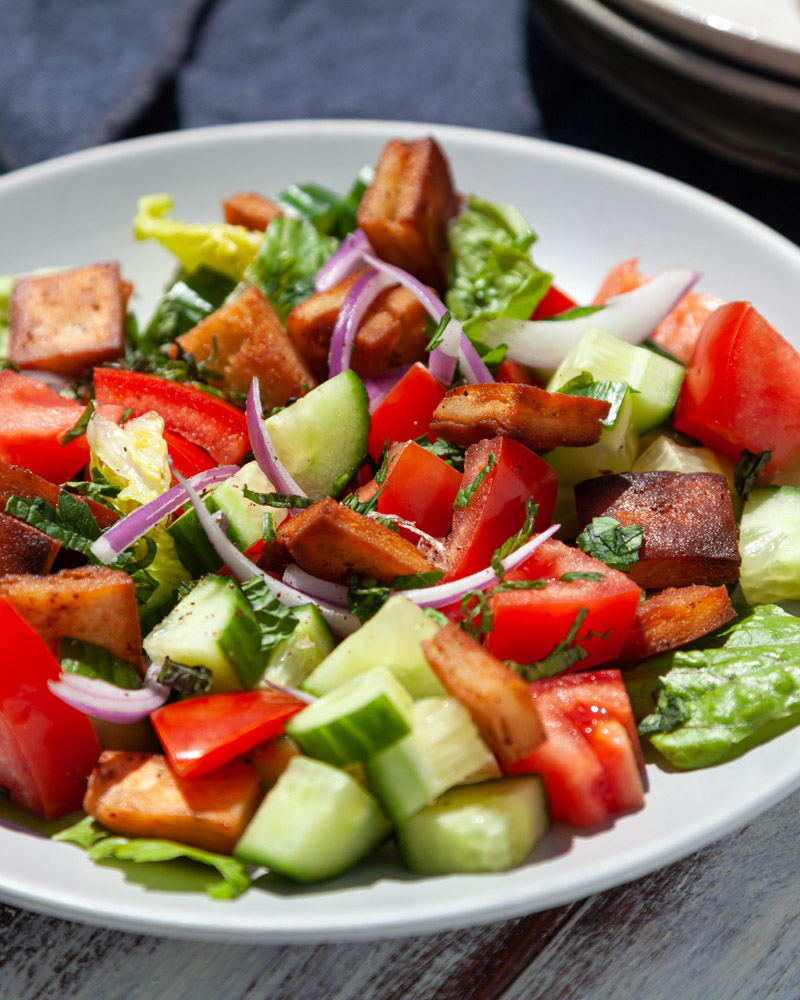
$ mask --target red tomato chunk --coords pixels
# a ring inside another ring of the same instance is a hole
[[[443,397],[445,389],[422,363],[415,363],[386,396],[372,413],[368,444],[368,452],[375,461],[380,459],[386,440],[391,445],[396,442],[416,439],[429,430],[432,414]]]

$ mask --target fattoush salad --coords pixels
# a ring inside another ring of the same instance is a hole
[[[460,192],[436,140],[397,138],[343,195],[309,182],[278,192],[224,192],[222,221],[182,222],[167,195],[143,196],[132,221],[136,239],[159,241],[177,258],[153,317],[139,325],[127,305],[134,290],[113,260],[0,278],[0,620],[6,651],[0,671],[0,791],[11,804],[47,820],[68,817],[56,837],[81,845],[93,857],[151,861],[185,857],[208,864],[211,896],[238,896],[261,869],[306,884],[333,879],[391,840],[409,870],[429,874],[501,871],[522,864],[553,821],[589,832],[646,805],[643,744],[676,769],[719,764],[800,721],[800,622],[780,605],[800,595],[800,355],[748,301],[726,302],[693,288],[700,275],[683,265],[651,277],[633,260],[615,263],[591,303],[577,302],[531,254],[536,235],[516,208]]]

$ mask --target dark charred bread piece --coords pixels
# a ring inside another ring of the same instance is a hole
[[[13,283],[9,305],[9,359],[20,367],[49,371],[75,378],[88,368],[119,358],[124,353],[125,295],[117,262],[109,262],[43,275],[17,278]]]
[[[460,446],[466,446],[496,435],[511,437],[534,451],[544,451],[561,446],[584,446],[594,444],[599,440],[603,427],[601,422],[608,414],[610,405],[607,401],[550,392],[535,386],[501,382],[462,386],[448,391],[434,412],[430,427],[433,433]]]
[[[395,577],[431,571],[435,568],[411,543],[380,523],[326,497],[281,524],[276,535],[284,542],[292,558],[302,569],[322,579],[345,584],[355,574],[391,585]]]
[[[48,575],[10,574],[0,578],[0,598],[6,600],[56,654],[60,637],[70,637],[103,646],[120,659],[134,665],[143,676],[145,668],[142,652],[142,641],[133,578],[125,571],[108,567],[89,566],[62,570]]]
[[[374,179],[363,196],[357,216],[359,226],[366,234],[377,253],[381,258],[406,270],[423,282],[442,292],[446,288],[449,257],[447,226],[459,209],[460,200],[454,189],[447,162],[440,148],[431,137],[411,142],[393,139],[386,144],[376,167]]]
[[[259,378],[262,405],[267,408],[284,405],[289,398],[303,395],[317,383],[298,353],[269,302],[259,289],[250,287],[235,299],[216,310],[176,341],[182,350],[193,355],[197,362],[205,362],[207,368],[218,373],[222,377],[215,385],[237,392],[247,393],[254,375]]]
[[[39,497],[45,500],[53,507],[57,507],[61,488],[27,469],[5,463],[0,461],[0,512],[4,512],[9,498],[15,496],[31,498]],[[107,528],[119,519],[119,513],[88,498],[79,498],[79,502],[87,504],[101,529]]]
[[[255,192],[238,192],[222,202],[225,223],[243,226],[251,230],[265,231],[270,222],[278,215],[282,214],[280,208],[269,199]]]
[[[628,663],[677,648],[710,633],[737,616],[725,586],[714,587],[692,585],[687,587],[669,588],[649,594],[639,606],[634,622],[618,658],[618,663]]]
[[[437,631],[433,637],[423,643],[424,654],[448,694],[458,699],[469,711],[479,731],[501,764],[510,765],[523,759],[543,741],[544,733],[528,684],[457,625],[451,623]]]
[[[413,294],[400,285],[383,291],[368,308],[355,336],[351,366],[361,378],[372,378],[392,368],[422,360],[426,352],[428,336],[425,310]],[[352,285],[364,270],[349,276],[330,289],[314,294],[296,305],[288,315],[286,327],[288,335],[316,378],[323,381],[328,375],[328,359],[331,337],[340,310]]]
[[[595,517],[605,516],[614,517],[623,525],[641,524],[644,538],[637,562],[629,569],[629,575],[646,590],[701,584],[714,587],[738,580],[741,559],[738,551],[736,526],[727,482],[724,476],[714,473],[681,473],[667,470],[613,475],[585,481],[575,486],[576,509],[582,529]]]
[[[16,518],[0,513],[0,576],[15,573],[42,574],[49,573],[62,544],[36,528]]]

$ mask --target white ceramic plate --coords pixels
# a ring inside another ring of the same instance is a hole
[[[622,97],[668,127],[712,151],[764,171],[800,177],[800,86],[721,62],[630,20],[600,0],[536,0],[531,9],[543,17],[579,70],[592,73]]]
[[[750,297],[775,326],[797,339],[796,291],[800,277],[800,250],[767,228],[715,199],[651,172],[582,151],[517,137],[461,129],[399,123],[305,122],[222,127],[137,140],[64,158],[0,178],[0,274],[47,265],[82,264],[118,257],[125,275],[137,283],[139,301],[152,303],[173,266],[156,245],[132,243],[129,226],[139,194],[166,190],[177,196],[177,214],[191,220],[219,218],[219,199],[240,188],[274,193],[290,182],[313,179],[344,191],[362,165],[374,162],[387,138],[435,133],[449,156],[459,188],[518,205],[540,234],[536,259],[556,274],[561,287],[587,300],[611,265],[636,254],[647,271],[682,263],[705,271],[702,288],[726,298]],[[130,930],[217,940],[286,942],[370,938],[423,933],[510,917],[564,903],[650,872],[729,832],[800,786],[800,728],[724,766],[693,773],[671,773],[650,763],[646,808],[590,836],[554,829],[526,864],[509,873],[417,879],[378,859],[322,889],[276,893],[257,888],[227,904],[193,893],[152,891],[128,882],[118,869],[93,865],[80,850],[0,826],[0,896],[8,902],[63,917]]]
[[[685,0],[614,0],[632,14],[664,29],[675,33],[692,43],[772,74],[784,74],[800,81],[800,4],[794,0]]]

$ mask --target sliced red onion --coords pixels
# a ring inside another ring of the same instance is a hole
[[[490,566],[465,578],[438,585],[399,592],[421,607],[439,608],[455,603],[470,591],[486,589],[498,580],[494,568]],[[513,570],[522,563],[544,542],[559,530],[561,524],[554,524],[531,539],[510,555],[500,562],[506,572]]]
[[[238,548],[227,536],[204,505],[199,495],[177,471],[173,470],[174,475],[184,486],[194,508],[204,532],[217,553],[236,578],[241,582],[257,577],[262,578],[277,600],[289,607],[295,607],[309,603],[309,596],[301,591],[275,579],[263,571],[244,554]],[[356,616],[323,601],[315,600],[314,603],[333,631],[341,637],[357,630],[361,623]]]
[[[132,723],[140,721],[165,703],[169,695],[169,688],[155,681],[149,671],[142,688],[133,690],[124,689],[102,680],[71,673],[62,673],[56,681],[48,680],[48,688],[56,697],[80,711],[92,717],[115,723]]]
[[[371,414],[410,369],[411,365],[404,365],[387,371],[377,376],[363,380],[368,397],[369,410]]]
[[[450,386],[453,381],[457,361],[464,334],[460,324],[451,317],[442,334],[439,345],[430,352],[428,366],[432,375],[445,385]]]
[[[310,704],[318,700],[317,697],[292,686],[278,684],[271,680],[266,676],[262,676],[257,685],[260,689],[268,688],[277,692],[287,695],[305,703]]]
[[[251,447],[257,463],[276,492],[294,494],[303,497],[307,495],[292,477],[279,458],[270,437],[261,413],[260,391],[258,378],[254,376],[248,393],[246,405],[246,420]]]
[[[474,384],[481,384],[492,383],[496,381],[466,334],[462,330],[460,348],[461,372],[467,382]]]
[[[363,265],[363,252],[374,253],[366,235],[361,229],[357,229],[345,237],[337,249],[322,266],[317,273],[314,283],[315,292],[325,291],[337,284]]]
[[[667,270],[651,281],[632,291],[610,298],[603,309],[585,316],[569,320],[551,320],[523,321],[502,318],[490,321],[482,328],[481,339],[490,347],[507,344],[509,359],[531,366],[548,369],[555,369],[588,329],[597,329],[632,344],[640,344],[649,336],[662,320],[693,286],[700,277],[699,273],[683,267],[675,267]]]
[[[324,580],[312,575],[296,565],[290,565],[284,571],[282,579],[284,583],[306,594],[314,600],[318,599],[340,608],[347,608],[348,604],[347,588],[343,585]]]
[[[374,269],[392,277],[395,282],[404,286],[417,298],[435,322],[439,323],[447,310],[439,298],[425,285],[406,271],[381,259],[373,253],[363,252],[362,255],[364,262]]]
[[[166,517],[180,508],[186,501],[187,497],[183,486],[178,485],[165,492],[154,500],[133,511],[106,530],[91,546],[91,551],[95,557],[105,564],[113,563],[124,551]],[[189,480],[193,487],[200,491],[232,476],[239,471],[237,466],[220,466],[198,473]]]
[[[339,312],[331,337],[328,360],[330,377],[334,377],[349,368],[353,342],[364,315],[377,296],[385,289],[396,282],[388,275],[368,269],[352,285]]]

